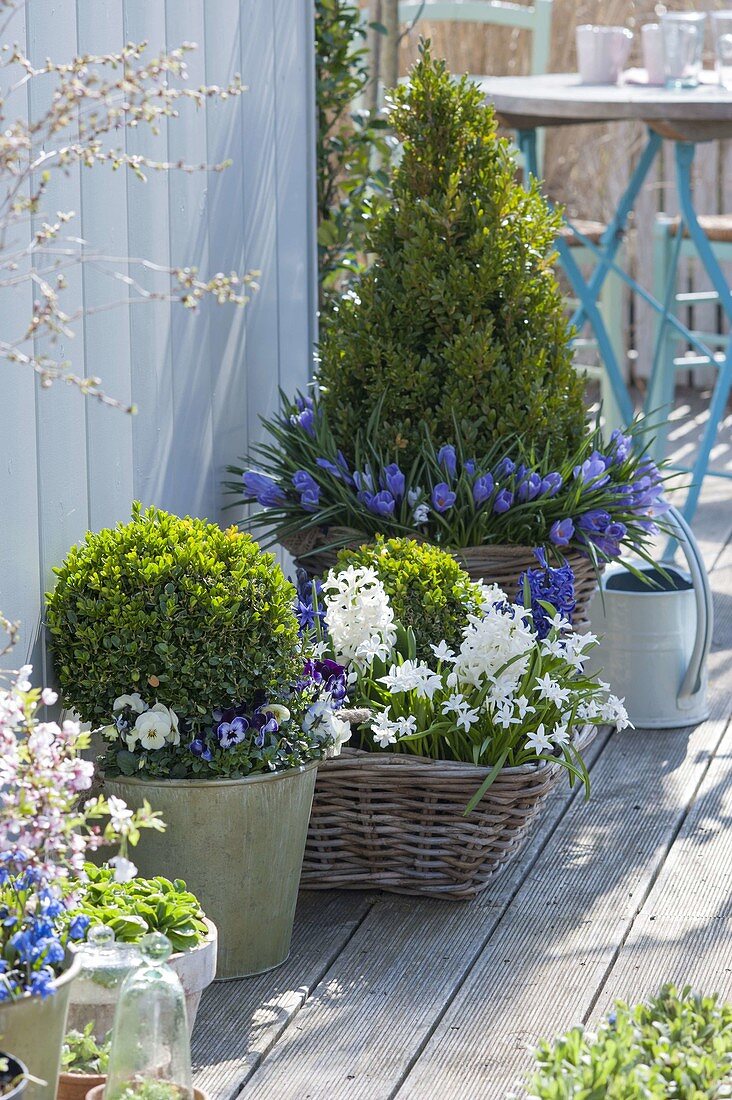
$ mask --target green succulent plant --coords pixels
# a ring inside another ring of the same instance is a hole
[[[80,914],[90,917],[91,925],[102,924],[112,929],[118,942],[136,943],[145,935],[152,932],[162,933],[170,940],[174,951],[186,951],[200,944],[208,934],[203,911],[195,895],[187,890],[185,882],[179,879],[172,881],[160,876],[148,879],[140,877],[122,883],[115,881],[113,870],[107,866],[99,867],[91,863],[85,863],[85,880],[78,891],[78,905],[69,913],[70,919]]]
[[[396,620],[407,629],[412,628],[417,645],[417,656],[428,661],[434,660],[431,644],[437,644],[443,639],[453,648],[459,647],[468,614],[478,609],[480,598],[479,591],[451,554],[435,546],[406,538],[385,539],[378,535],[375,542],[355,550],[345,549],[338,554],[338,569],[350,566],[369,566],[374,568],[389,598]]]
[[[180,518],[152,507],[145,510],[135,503],[130,522],[87,535],[83,543],[73,547],[57,572],[57,586],[47,597],[47,621],[56,670],[65,705],[74,707],[84,721],[99,725],[110,720],[115,698],[136,691],[174,709],[195,731],[215,709],[247,701],[260,691],[268,694],[297,677],[298,626],[293,612],[294,590],[272,555],[262,552],[250,536],[194,518]]]
[[[630,1007],[620,1002],[592,1036],[579,1026],[552,1043],[542,1042],[537,1054],[536,1070],[527,1088],[528,1100],[589,1100],[596,1097],[605,1100],[669,1100],[673,1098],[721,1098],[729,1095],[729,1083],[732,1078],[732,1006],[719,1003],[718,998],[695,995],[688,987],[680,992],[668,984],[649,1002]]]
[[[368,248],[376,257],[372,267],[338,305],[321,337],[319,378],[326,412],[340,448],[352,460],[356,434],[382,402],[373,445],[409,464],[421,449],[423,420],[436,446],[455,440],[456,426],[470,454],[482,455],[500,440],[512,446],[519,439],[554,462],[578,445],[585,431],[584,382],[575,372],[562,296],[553,271],[554,243],[561,222],[534,182],[527,190],[516,179],[516,164],[508,142],[498,137],[495,117],[478,88],[466,78],[455,80],[426,44],[407,84],[395,89],[389,120],[401,144],[402,156],[392,175],[393,199],[373,221]]]

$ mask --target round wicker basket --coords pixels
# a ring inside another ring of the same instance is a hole
[[[519,577],[523,571],[538,566],[533,548],[527,546],[492,544],[450,551],[473,580],[497,584],[512,599],[516,598]],[[318,550],[319,546],[348,538],[347,547],[357,548],[369,541],[368,537],[346,528],[330,528],[327,535],[316,528],[301,535],[282,543],[296,560],[296,564],[313,577],[322,576],[335,566],[338,551],[330,548]],[[573,617],[573,626],[579,630],[589,629],[588,607],[597,585],[597,578],[592,561],[575,550],[571,550],[564,556],[574,571],[576,608]]]
[[[338,757],[327,761],[319,768],[300,885],[307,889],[377,889],[410,895],[468,899],[486,890],[492,875],[521,849],[533,821],[550,791],[564,776],[560,764],[545,762],[502,769],[474,811],[465,817],[465,807],[491,769],[463,763],[433,760],[402,754],[374,753],[348,748]],[[576,747],[585,748],[594,736],[595,727],[580,728],[575,738]]]

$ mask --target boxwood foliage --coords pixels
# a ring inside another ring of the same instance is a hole
[[[619,1002],[593,1037],[578,1026],[551,1044],[543,1043],[537,1054],[537,1069],[526,1090],[529,1100],[642,1100],[661,1100],[684,1097],[690,1100],[729,1096],[732,1076],[732,1007],[718,1002],[717,998],[694,995],[688,987],[679,992],[670,984],[648,1003],[631,1007]]]
[[[373,409],[382,401],[375,445],[393,453],[394,448],[412,460],[420,445],[419,423],[424,419],[437,446],[454,440],[456,419],[466,445],[476,454],[486,453],[497,440],[521,438],[555,462],[577,445],[584,432],[583,382],[574,371],[562,296],[552,270],[553,244],[560,223],[534,183],[528,191],[516,180],[516,165],[508,143],[497,136],[495,116],[476,87],[465,78],[455,81],[442,61],[434,61],[426,44],[408,82],[395,91],[390,119],[404,151],[392,177],[393,202],[376,218],[369,245],[376,261],[334,313],[322,332],[320,377],[328,419],[345,454],[352,458],[356,430],[366,424]]]
[[[88,534],[83,543],[72,548],[60,569],[55,590],[47,595],[47,621],[56,670],[65,705],[74,707],[84,721],[97,725],[111,720],[114,698],[135,690],[174,709],[194,730],[216,708],[251,700],[258,691],[269,693],[297,677],[298,624],[293,612],[294,590],[272,555],[263,552],[250,536],[194,518],[180,518],[152,507],[145,510],[134,504],[131,522]]]
[[[480,592],[451,554],[435,546],[404,538],[385,539],[377,535],[376,542],[357,549],[343,549],[338,556],[338,567],[369,566],[375,569],[389,597],[396,621],[413,631],[417,645],[417,656],[429,662],[435,661],[430,644],[437,644],[444,639],[454,650],[459,647],[468,614],[477,611],[480,603]]]

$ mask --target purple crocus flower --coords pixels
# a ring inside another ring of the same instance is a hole
[[[295,427],[302,429],[311,438],[315,438],[315,414],[312,407],[304,407],[301,411],[290,416],[290,423]]]
[[[439,513],[443,513],[450,509],[455,503],[456,499],[456,495],[444,481],[434,486],[431,496],[433,508]]]
[[[604,533],[611,520],[609,513],[601,509],[592,509],[579,517],[577,521],[577,526],[581,529],[588,532],[593,532]]]
[[[529,476],[524,478],[518,486],[517,497],[519,501],[532,501],[540,494],[542,481],[540,475],[532,472]]]
[[[376,515],[387,516],[393,516],[395,507],[395,500],[391,493],[385,489],[375,494],[369,493],[363,493],[363,502],[369,511]]]
[[[256,499],[258,503],[266,507],[273,507],[286,501],[286,494],[280,486],[273,478],[255,471],[246,471],[243,475],[243,483],[247,495]]]
[[[473,497],[475,505],[479,506],[485,502],[491,495],[494,489],[494,484],[493,477],[488,473],[477,478],[473,486]]]
[[[609,476],[604,476],[608,464],[608,460],[596,450],[582,464],[574,467],[573,474],[575,479],[580,481],[585,484],[592,482],[592,488],[599,488],[606,484],[609,480]]]
[[[313,512],[317,511],[319,504],[320,490],[316,483],[313,488],[309,488],[302,492],[300,499],[300,504],[303,509],[308,512]]]
[[[403,497],[405,489],[405,477],[397,463],[392,463],[384,468],[382,476],[382,489],[388,490],[397,501]]]
[[[575,533],[575,527],[571,518],[567,517],[554,523],[550,530],[549,536],[552,543],[557,546],[563,548],[568,546]]]
[[[438,452],[437,457],[438,464],[442,467],[449,478],[451,479],[455,477],[457,468],[457,458],[454,446],[447,444],[442,446]]]
[[[471,478],[474,474],[476,469],[476,463],[474,459],[469,459],[464,462],[463,467],[467,475]]]
[[[632,448],[633,439],[631,435],[624,435],[620,429],[616,429],[611,433],[610,444],[610,452],[609,456],[613,462],[619,464],[624,462],[628,457]]]
[[[540,491],[540,495],[550,497],[554,497],[561,490],[563,483],[562,475],[558,472],[552,472],[542,479]]]
[[[627,527],[623,524],[619,522],[611,522],[605,529],[604,533],[605,537],[610,539],[618,543],[627,535]]]
[[[509,476],[514,473],[516,468],[514,462],[507,457],[504,457],[497,465],[494,471],[494,476],[497,481]]]
[[[497,514],[504,514],[511,508],[514,502],[514,493],[505,488],[498,491],[493,504],[493,511]]]
[[[314,491],[318,491],[318,484],[309,472],[303,469],[298,469],[292,476],[292,483],[296,491],[300,493],[304,492],[308,490]]]
[[[372,475],[370,469],[362,471],[355,471],[353,475],[353,480],[357,490],[362,493],[372,493],[374,488]]]
[[[316,463],[319,467],[340,480],[342,480],[342,471],[336,464],[324,457],[316,457]]]

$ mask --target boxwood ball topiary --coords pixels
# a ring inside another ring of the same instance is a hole
[[[328,420],[344,453],[353,460],[356,434],[379,406],[379,421],[373,444],[410,462],[421,449],[420,421],[426,422],[436,447],[455,440],[455,422],[469,451],[480,456],[501,440],[513,445],[518,437],[541,453],[547,446],[550,461],[563,458],[580,440],[585,432],[584,383],[574,370],[564,303],[553,270],[554,244],[560,223],[535,182],[526,190],[516,178],[516,164],[508,142],[497,136],[495,117],[478,88],[465,78],[457,80],[424,48],[408,84],[395,89],[389,120],[401,143],[402,157],[392,176],[393,202],[375,219],[368,248],[376,257],[372,267],[322,322],[319,377]]]
[[[459,648],[468,613],[477,611],[480,603],[480,592],[451,554],[432,545],[405,538],[385,539],[378,535],[375,544],[365,545],[358,549],[343,549],[338,556],[338,566],[344,568],[350,565],[374,568],[388,596],[397,621],[413,630],[417,644],[417,656],[428,661],[435,660],[430,644],[437,644],[444,639],[451,648]]]
[[[47,620],[55,666],[64,703],[75,708],[82,719],[95,725],[110,721],[114,699],[137,690],[147,702],[156,700],[172,708],[195,728],[216,708],[247,701],[259,690],[270,693],[297,678],[298,625],[293,612],[294,590],[271,554],[263,553],[250,536],[191,517],[180,518],[152,507],[145,510],[135,504],[131,522],[87,535],[83,543],[72,548],[58,574],[57,586],[47,597]]]

